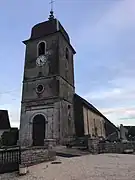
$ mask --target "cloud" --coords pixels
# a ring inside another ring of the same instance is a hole
[[[135,23],[135,13],[134,9],[135,1],[123,0],[125,1],[118,1],[114,3],[111,8],[104,12],[102,12],[102,16],[99,19],[99,21],[91,24],[90,19],[88,15],[88,19],[84,20],[83,26],[81,26],[75,36],[75,40],[77,40],[77,43],[79,54],[77,57],[76,67],[77,67],[76,73],[80,75],[76,75],[76,85],[80,87],[82,75],[86,82],[86,84],[83,80],[83,86],[87,86],[87,88],[91,89],[89,93],[85,91],[85,94],[92,93],[93,97],[93,90],[97,91],[97,89],[101,91],[102,89],[107,93],[115,94],[117,92],[114,92],[117,88],[123,91],[120,85],[113,85],[113,81],[125,79],[127,78],[131,83],[130,77],[132,80],[132,86],[134,82],[133,76],[135,76],[135,70],[134,72],[135,64],[135,55],[134,51],[135,43],[134,39]],[[109,92],[108,93],[108,88],[113,88],[115,90],[109,90],[113,92]],[[85,73],[81,74],[83,70]],[[126,81],[128,86],[129,82]]]
[[[110,108],[106,109],[99,109],[107,116],[117,116],[117,119],[120,120],[133,120],[131,119],[135,120],[135,106],[133,107],[128,107],[130,108],[124,107],[126,108],[122,107],[124,108],[116,108],[108,109]],[[135,125],[135,122],[134,123]]]
[[[113,108],[101,109],[105,114],[116,113],[125,113],[125,112],[132,115],[135,115],[135,105],[134,107],[126,108]]]
[[[135,118],[135,109],[134,111],[135,103],[135,79],[134,81],[135,73],[135,53],[134,49],[135,45],[134,39],[135,37],[134,33],[135,29],[135,13],[134,9],[135,5],[135,0],[127,0],[123,1],[118,1],[112,5],[110,9],[104,13],[97,23],[90,27],[90,21],[83,29],[82,36],[80,36],[80,44],[84,43],[87,47],[84,51],[88,52],[89,56],[90,62],[86,61],[84,68],[87,73],[86,81],[87,91],[81,93],[83,97],[92,103],[113,122],[116,124],[122,123],[131,124],[135,124],[134,120]],[[93,51],[95,53],[90,53]]]
[[[0,94],[0,109],[3,109],[8,110],[9,117],[10,123],[12,127],[19,127],[20,121],[20,108],[19,108],[21,103],[20,92],[19,93],[18,89],[13,89],[15,90],[5,92]]]
[[[120,124],[122,123],[128,125],[135,125],[135,87],[134,78],[129,76],[125,77],[117,78],[109,82],[112,86],[114,88],[110,88],[106,86],[102,87],[102,89],[99,89],[92,91],[89,92],[82,96],[85,98],[90,102],[91,102],[108,118],[114,123],[116,124]]]
[[[107,45],[113,42],[116,43],[120,36],[125,35],[127,35],[124,33],[128,31],[132,28],[135,28],[135,13],[134,9],[135,5],[135,1],[133,0],[126,0],[122,1],[116,1],[118,2],[112,5],[112,7],[105,13],[101,13],[103,14],[99,20],[99,21],[94,24],[91,27],[91,23],[88,18],[87,21],[84,22],[87,24],[83,24],[83,28],[80,28],[80,31],[75,35],[79,37],[78,40],[78,44],[80,44],[84,43],[86,45],[93,43],[92,44],[97,47],[106,48]]]
[[[113,89],[109,91],[100,91],[96,92],[98,91],[94,92],[91,92],[85,95],[84,98],[89,99],[98,99],[99,100],[109,98],[119,97],[119,96],[122,92],[121,91],[123,90],[119,89],[115,88],[117,89]]]
[[[102,100],[106,101],[106,99],[109,103],[109,100],[135,100],[135,84],[134,77],[131,77],[130,73],[128,76],[128,74],[124,76],[122,75],[120,75],[120,76],[108,81],[107,86],[102,86],[102,83],[101,86],[102,87],[92,90],[90,88],[86,94],[83,94],[83,97],[89,100]],[[135,76],[135,73],[134,74]]]
[[[113,123],[118,124],[133,125],[135,125],[135,106],[131,108],[128,108],[126,107],[122,109],[116,108],[110,111],[106,109],[105,111],[101,109],[101,112],[104,113],[104,114],[107,118],[111,119]]]
[[[108,89],[108,92],[107,89],[103,90],[95,91],[96,92],[91,92],[85,95],[84,94],[84,98],[88,99],[89,100],[105,100],[103,101],[110,100],[114,100],[112,101],[117,100],[117,101],[120,100],[131,100],[129,99],[133,100],[134,99],[135,101],[135,89],[132,89],[128,88],[130,89],[122,88],[124,89],[120,88],[116,88],[112,89]]]
[[[134,117],[134,110],[131,110],[135,103],[135,79],[134,81],[135,73],[135,55],[134,51],[135,43],[134,39],[135,39],[134,33],[135,31],[135,13],[134,9],[135,5],[135,0],[124,0],[122,1],[117,1],[108,6],[107,4],[105,11],[101,5],[99,9],[99,3],[97,3],[95,7],[98,7],[93,10],[92,13],[88,11],[85,16],[81,14],[81,21],[78,14],[81,12],[75,13],[78,17],[74,20],[75,19],[71,19],[74,26],[71,27],[75,33],[72,37],[76,45],[77,54],[76,69],[77,88],[85,98],[91,102],[107,116],[111,120],[116,124],[123,122],[128,123],[121,118]],[[20,112],[19,108],[20,104],[20,95],[7,95],[9,94],[0,96],[0,106],[9,110],[10,117],[12,125],[17,125],[18,127],[20,116]],[[14,57],[16,59],[20,59],[19,54],[18,58]],[[65,22],[65,16],[62,16]],[[70,20],[66,20],[71,24]],[[66,16],[69,17],[69,12]],[[93,9],[93,3],[91,7]],[[134,123],[132,120],[130,123]],[[77,28],[72,28],[78,26]],[[96,9],[98,12],[97,14]],[[13,84],[12,82],[9,83]]]

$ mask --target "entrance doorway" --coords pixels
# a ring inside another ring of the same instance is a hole
[[[45,117],[43,115],[39,114],[40,115],[36,115],[33,119],[33,146],[44,146],[45,132]]]

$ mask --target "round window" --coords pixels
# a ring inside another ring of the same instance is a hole
[[[37,86],[36,89],[37,93],[42,93],[44,90],[44,86],[41,84]]]

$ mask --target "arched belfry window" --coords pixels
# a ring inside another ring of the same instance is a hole
[[[38,56],[43,55],[46,53],[46,43],[47,42],[43,41],[39,43],[37,47],[37,52]]]
[[[69,58],[69,51],[67,47],[66,50],[66,54],[65,54],[67,61]]]

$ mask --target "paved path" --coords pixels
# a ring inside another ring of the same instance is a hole
[[[29,173],[25,176],[20,177],[14,173],[10,174],[5,174],[0,176],[0,180],[31,180],[135,180],[135,155],[131,155],[105,154],[101,154],[99,155],[87,155],[78,157],[70,158],[66,158],[58,157],[57,161],[61,161],[63,163],[59,164],[43,163],[29,168]]]

